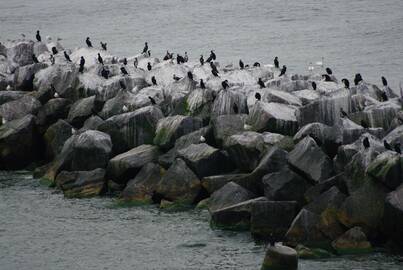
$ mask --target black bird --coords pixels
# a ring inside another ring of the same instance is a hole
[[[138,60],[137,57],[135,58],[133,63],[135,68],[137,68],[138,64]]]
[[[151,80],[153,85],[157,85],[157,82],[155,76],[152,76]]]
[[[148,62],[147,66],[147,70],[150,71],[152,70],[152,67],[150,62]]]
[[[58,52],[57,48],[55,47],[53,47],[51,48],[53,55],[56,55]]]
[[[261,78],[259,78],[258,81],[258,83],[261,89],[266,87],[265,86],[265,85]]]
[[[362,74],[359,73],[355,74],[354,83],[356,85],[359,85],[357,84],[363,80],[361,75]]]
[[[126,67],[121,67],[120,69],[122,74],[124,75],[128,75],[128,73],[126,69],[124,68]]]
[[[92,48],[93,47],[89,37],[86,38],[86,43],[89,48]]]
[[[39,63],[39,62],[35,54],[32,54],[32,59],[34,63]]]
[[[239,62],[239,66],[241,70],[244,69],[244,64],[242,60],[240,58]]]
[[[84,69],[84,65],[80,65],[79,68],[79,72],[82,73],[83,73]]]
[[[217,68],[213,62],[210,62],[210,66],[212,70],[215,70],[218,74],[218,72]]]
[[[149,43],[145,42],[145,45],[142,52],[143,54],[148,52],[148,44]]]
[[[180,56],[182,55],[177,54],[177,64],[185,63],[185,61],[184,57]]]
[[[175,75],[177,74],[173,74],[173,78],[175,81],[179,81],[181,78],[177,76]]]
[[[107,69],[103,68],[102,68],[101,72],[101,76],[105,78],[106,79],[110,78],[109,77],[109,71]]]
[[[205,89],[206,87],[204,83],[203,79],[200,79],[200,87],[201,89]]]
[[[392,150],[392,148],[390,144],[385,140],[383,142],[385,149],[393,151]]]
[[[348,79],[343,78],[341,81],[343,82],[346,89],[350,89],[350,84],[348,80]]]
[[[103,59],[100,54],[99,52],[98,55],[98,62],[103,65],[104,65]]]
[[[211,71],[212,73],[215,77],[219,77],[218,72],[216,69],[212,69]]]
[[[163,59],[165,61],[170,59],[170,54],[168,50],[166,53],[166,54]]]
[[[148,57],[151,57],[151,50],[148,50],[147,53]]]
[[[107,51],[107,43],[100,42],[101,46],[103,50]]]
[[[363,145],[365,148],[369,148],[370,147],[370,143],[368,138],[366,136],[363,140]]]
[[[385,91],[382,91],[381,96],[382,101],[388,101],[388,98]]]
[[[214,102],[217,96],[215,92],[214,91],[210,94],[212,94],[212,102]]]
[[[233,110],[235,114],[238,114],[239,110],[237,105],[235,102],[233,105]]]
[[[261,66],[259,62],[255,62],[253,65],[253,67],[260,67]]]
[[[36,38],[38,42],[42,42],[41,41],[40,31],[38,29],[36,33]]]
[[[322,74],[322,78],[327,82],[331,82],[332,80],[328,74]]]
[[[401,152],[401,144],[400,143],[396,143],[394,146],[394,150],[399,154],[403,154]]]
[[[326,69],[326,73],[329,75],[332,75],[332,71],[328,66]]]
[[[187,75],[190,80],[193,80],[193,75],[191,71],[189,71],[188,70]]]
[[[384,87],[388,86],[388,83],[385,77],[381,76],[383,77],[381,77],[383,86],[386,86]]]
[[[119,82],[121,89],[126,90],[127,88],[124,82],[120,80]]]
[[[285,74],[287,69],[287,68],[284,64],[283,66],[280,73],[279,77]]]
[[[256,92],[255,95],[256,100],[260,101],[261,99],[261,94],[258,92]]]
[[[225,81],[221,81],[223,82],[221,83],[224,90],[228,88],[229,87],[228,82],[227,80],[223,80]]]
[[[213,50],[211,50],[210,55],[207,60],[207,62],[211,62],[212,60],[216,60],[216,56]]]
[[[123,64],[126,65],[127,65],[128,61],[127,63],[127,58],[124,58],[123,60]]]
[[[279,68],[279,63],[277,55],[274,59],[274,64],[275,68]]]
[[[204,64],[204,60],[203,55],[201,55],[199,60],[201,65],[203,66]]]
[[[366,129],[369,128],[369,124],[364,120],[361,120],[360,123],[361,126]]]
[[[80,66],[84,67],[85,63],[85,58],[82,56],[81,55],[80,62]]]
[[[148,96],[149,99],[152,105],[156,105],[156,101],[154,100],[155,99],[150,96]]]
[[[72,62],[69,56],[66,51],[64,51],[64,55],[65,59],[69,62]]]
[[[313,90],[317,90],[317,86],[316,82],[312,81],[314,82],[311,83]]]
[[[348,114],[342,109],[344,108],[340,108],[340,117],[343,118],[347,118],[348,116]]]

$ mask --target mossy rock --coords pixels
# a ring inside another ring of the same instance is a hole
[[[296,246],[296,250],[300,259],[320,259],[332,257],[334,256],[332,253],[324,249],[316,248],[309,248],[305,246],[301,245]]]

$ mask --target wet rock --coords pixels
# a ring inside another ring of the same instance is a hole
[[[91,96],[93,97],[90,97],[79,100],[73,104],[72,104],[67,117],[68,122],[77,128],[81,128],[86,119],[88,119],[94,112],[94,104],[95,96]]]
[[[26,115],[25,117],[8,122],[0,126],[0,170],[11,170],[22,169],[40,157],[40,155],[36,130],[35,117],[31,115]]]
[[[279,103],[296,106],[302,106],[302,103],[300,99],[296,96],[290,93],[283,91],[275,90],[271,89],[268,92],[267,98],[265,100],[267,99],[267,102],[272,102]]]
[[[236,104],[238,108],[238,112],[241,114],[248,114],[248,110],[246,96],[241,93],[235,91],[229,90],[223,90],[218,93],[218,94],[213,104],[212,110],[211,112],[212,116],[216,116],[230,114],[238,114],[233,110],[234,104]]]
[[[298,257],[301,259],[319,259],[328,258],[334,256],[328,251],[323,249],[317,248],[309,248],[304,246],[300,244],[298,244],[295,248],[298,254]]]
[[[23,97],[26,93],[21,91],[0,91],[0,105],[5,104],[5,103],[17,100]]]
[[[45,142],[46,148],[46,159],[51,160],[57,156],[62,150],[64,144],[67,140],[72,134],[72,126],[65,121],[60,119],[55,123],[48,128],[43,137]]]
[[[133,111],[137,108],[136,107],[134,99],[134,95],[128,92],[124,91],[120,91],[115,97],[106,101],[103,107],[101,112],[98,114],[104,119],[106,119],[119,114],[125,113],[129,111]]]
[[[333,172],[333,165],[332,161],[317,145],[313,139],[309,136],[307,136],[297,144],[293,151],[291,151],[288,157],[288,161],[291,167],[301,173],[309,179],[315,182],[319,182],[328,178],[332,176]]]
[[[388,193],[385,199],[384,209],[384,213],[382,221],[382,230],[384,234],[388,236],[390,240],[399,245],[403,248],[403,185],[400,185],[395,191]]]
[[[238,133],[240,133],[244,131],[244,126],[246,119],[246,115],[233,114],[230,114],[226,115],[221,115],[217,117],[212,120],[212,126],[214,134],[214,137],[218,145],[223,145],[224,141],[229,137]]]
[[[147,106],[133,112],[117,115],[110,118],[100,125],[98,129],[110,135],[113,142],[113,154],[116,155],[129,150],[142,144],[152,144],[158,120],[163,117],[161,110],[155,106]]]
[[[289,247],[281,245],[276,245],[268,248],[262,265],[261,270],[275,270],[279,269],[286,270],[298,270],[298,257],[297,252],[293,249]]]
[[[366,171],[368,175],[372,177],[378,181],[382,182],[384,185],[392,190],[396,189],[403,181],[403,158],[398,153],[390,151],[385,151],[387,152],[382,153],[375,158],[368,166]]]
[[[247,121],[248,124],[251,125],[253,130],[261,132],[266,131],[283,134],[284,135],[293,135],[297,132],[298,126],[296,115],[297,109],[293,106],[277,103],[273,103],[257,102],[253,108],[251,112]]]
[[[345,177],[343,173],[340,173],[340,174],[325,180],[307,189],[304,195],[304,198],[307,203],[309,203],[313,201],[318,198],[321,194],[327,191],[334,186],[338,188],[342,193],[347,194],[347,189],[345,181]]]
[[[92,116],[85,121],[81,130],[81,131],[92,130],[97,130],[99,126],[103,123],[104,123],[104,120],[98,116],[94,115],[96,116]]]
[[[45,128],[51,125],[57,121],[59,119],[65,119],[67,116],[70,108],[70,104],[71,104],[69,100],[61,98],[55,98],[57,99],[52,99],[48,101],[45,105],[40,108],[37,115],[37,122],[40,127],[44,127]]]
[[[219,189],[212,194],[210,198],[209,205],[209,212],[213,212],[219,209],[228,207],[248,200],[252,199],[256,197],[253,193],[233,182],[229,182]]]
[[[105,185],[105,170],[100,168],[90,171],[74,171],[70,172],[68,171],[63,171],[59,173],[56,179],[56,184],[63,192],[66,197],[73,198],[78,198],[91,197],[95,196],[100,195]]]
[[[372,251],[372,247],[365,234],[360,227],[353,227],[346,232],[341,236],[332,242],[332,246],[338,254],[357,254],[368,253]]]
[[[217,175],[205,177],[201,180],[201,183],[204,189],[210,194],[212,194],[224,186],[228,183],[232,182],[237,183],[243,183],[248,182],[249,178],[249,174],[226,174],[222,175]]]
[[[397,143],[401,143],[403,146],[403,124],[394,129],[384,137],[384,141],[385,139],[389,144],[394,145]]]
[[[108,178],[119,184],[125,184],[129,179],[134,178],[141,168],[147,163],[156,161],[158,157],[159,153],[158,147],[150,145],[141,145],[124,153],[118,155],[111,159],[108,164],[107,171]]]
[[[24,66],[16,68],[16,69],[14,73],[14,88],[23,91],[33,91],[34,86],[33,85],[33,81],[35,77],[35,75],[38,71],[47,67],[47,64],[43,63],[35,63],[33,64]]]
[[[202,127],[202,123],[200,119],[187,116],[177,115],[175,116],[167,117],[159,120],[158,123],[156,132],[154,140],[154,144],[158,145],[164,149],[169,149],[173,147],[177,139],[184,135],[199,129]]]
[[[4,104],[0,106],[0,116],[8,121],[10,121],[21,118],[25,116],[30,114],[35,115],[37,114],[41,106],[40,102],[34,98],[28,95],[26,95],[21,98],[16,100],[5,103]]]
[[[305,89],[305,90],[294,91],[293,94],[299,98],[301,100],[302,104],[302,105],[306,105],[320,98],[320,94],[317,91]]]
[[[32,56],[33,54],[34,42],[30,41],[20,41],[7,48],[7,59],[10,66],[13,70],[19,66],[23,66],[28,65],[33,63]]]

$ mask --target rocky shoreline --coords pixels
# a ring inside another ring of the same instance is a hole
[[[171,59],[163,61],[145,54],[119,59],[100,49],[80,48],[68,52],[71,63],[63,55],[64,49],[60,43],[51,41],[41,42],[18,40],[0,44],[0,170],[14,170],[28,167],[35,168],[34,175],[49,185],[62,190],[66,197],[88,197],[114,193],[123,203],[134,204],[158,203],[164,209],[187,207],[209,208],[212,227],[236,230],[250,230],[255,237],[280,241],[296,249],[300,257],[315,258],[337,254],[366,253],[379,246],[402,246],[403,240],[403,156],[398,153],[403,142],[403,120],[402,99],[384,83],[382,88],[362,80],[348,89],[334,77],[322,79],[321,74],[279,76],[280,70],[269,65],[240,68],[231,66],[220,67],[219,62],[214,62],[220,77],[214,76],[208,63],[186,62],[179,64]],[[82,55],[86,61],[82,71],[79,65]],[[103,65],[97,61],[98,54],[103,58]],[[222,83],[226,79],[229,85],[226,90]],[[257,83],[260,78],[264,82],[264,88]],[[52,54],[52,48],[56,48],[58,53]],[[205,89],[198,82],[203,79]],[[39,62],[34,64],[33,54]],[[128,74],[121,73],[122,66]]]

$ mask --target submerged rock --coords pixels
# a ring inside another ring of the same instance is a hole
[[[267,251],[262,265],[261,270],[275,270],[279,269],[284,270],[298,270],[298,257],[297,252],[293,249],[289,247],[277,244],[277,245],[269,247]]]
[[[365,234],[360,227],[353,227],[338,238],[332,242],[332,246],[338,254],[357,254],[368,253],[372,251],[372,247]]]

